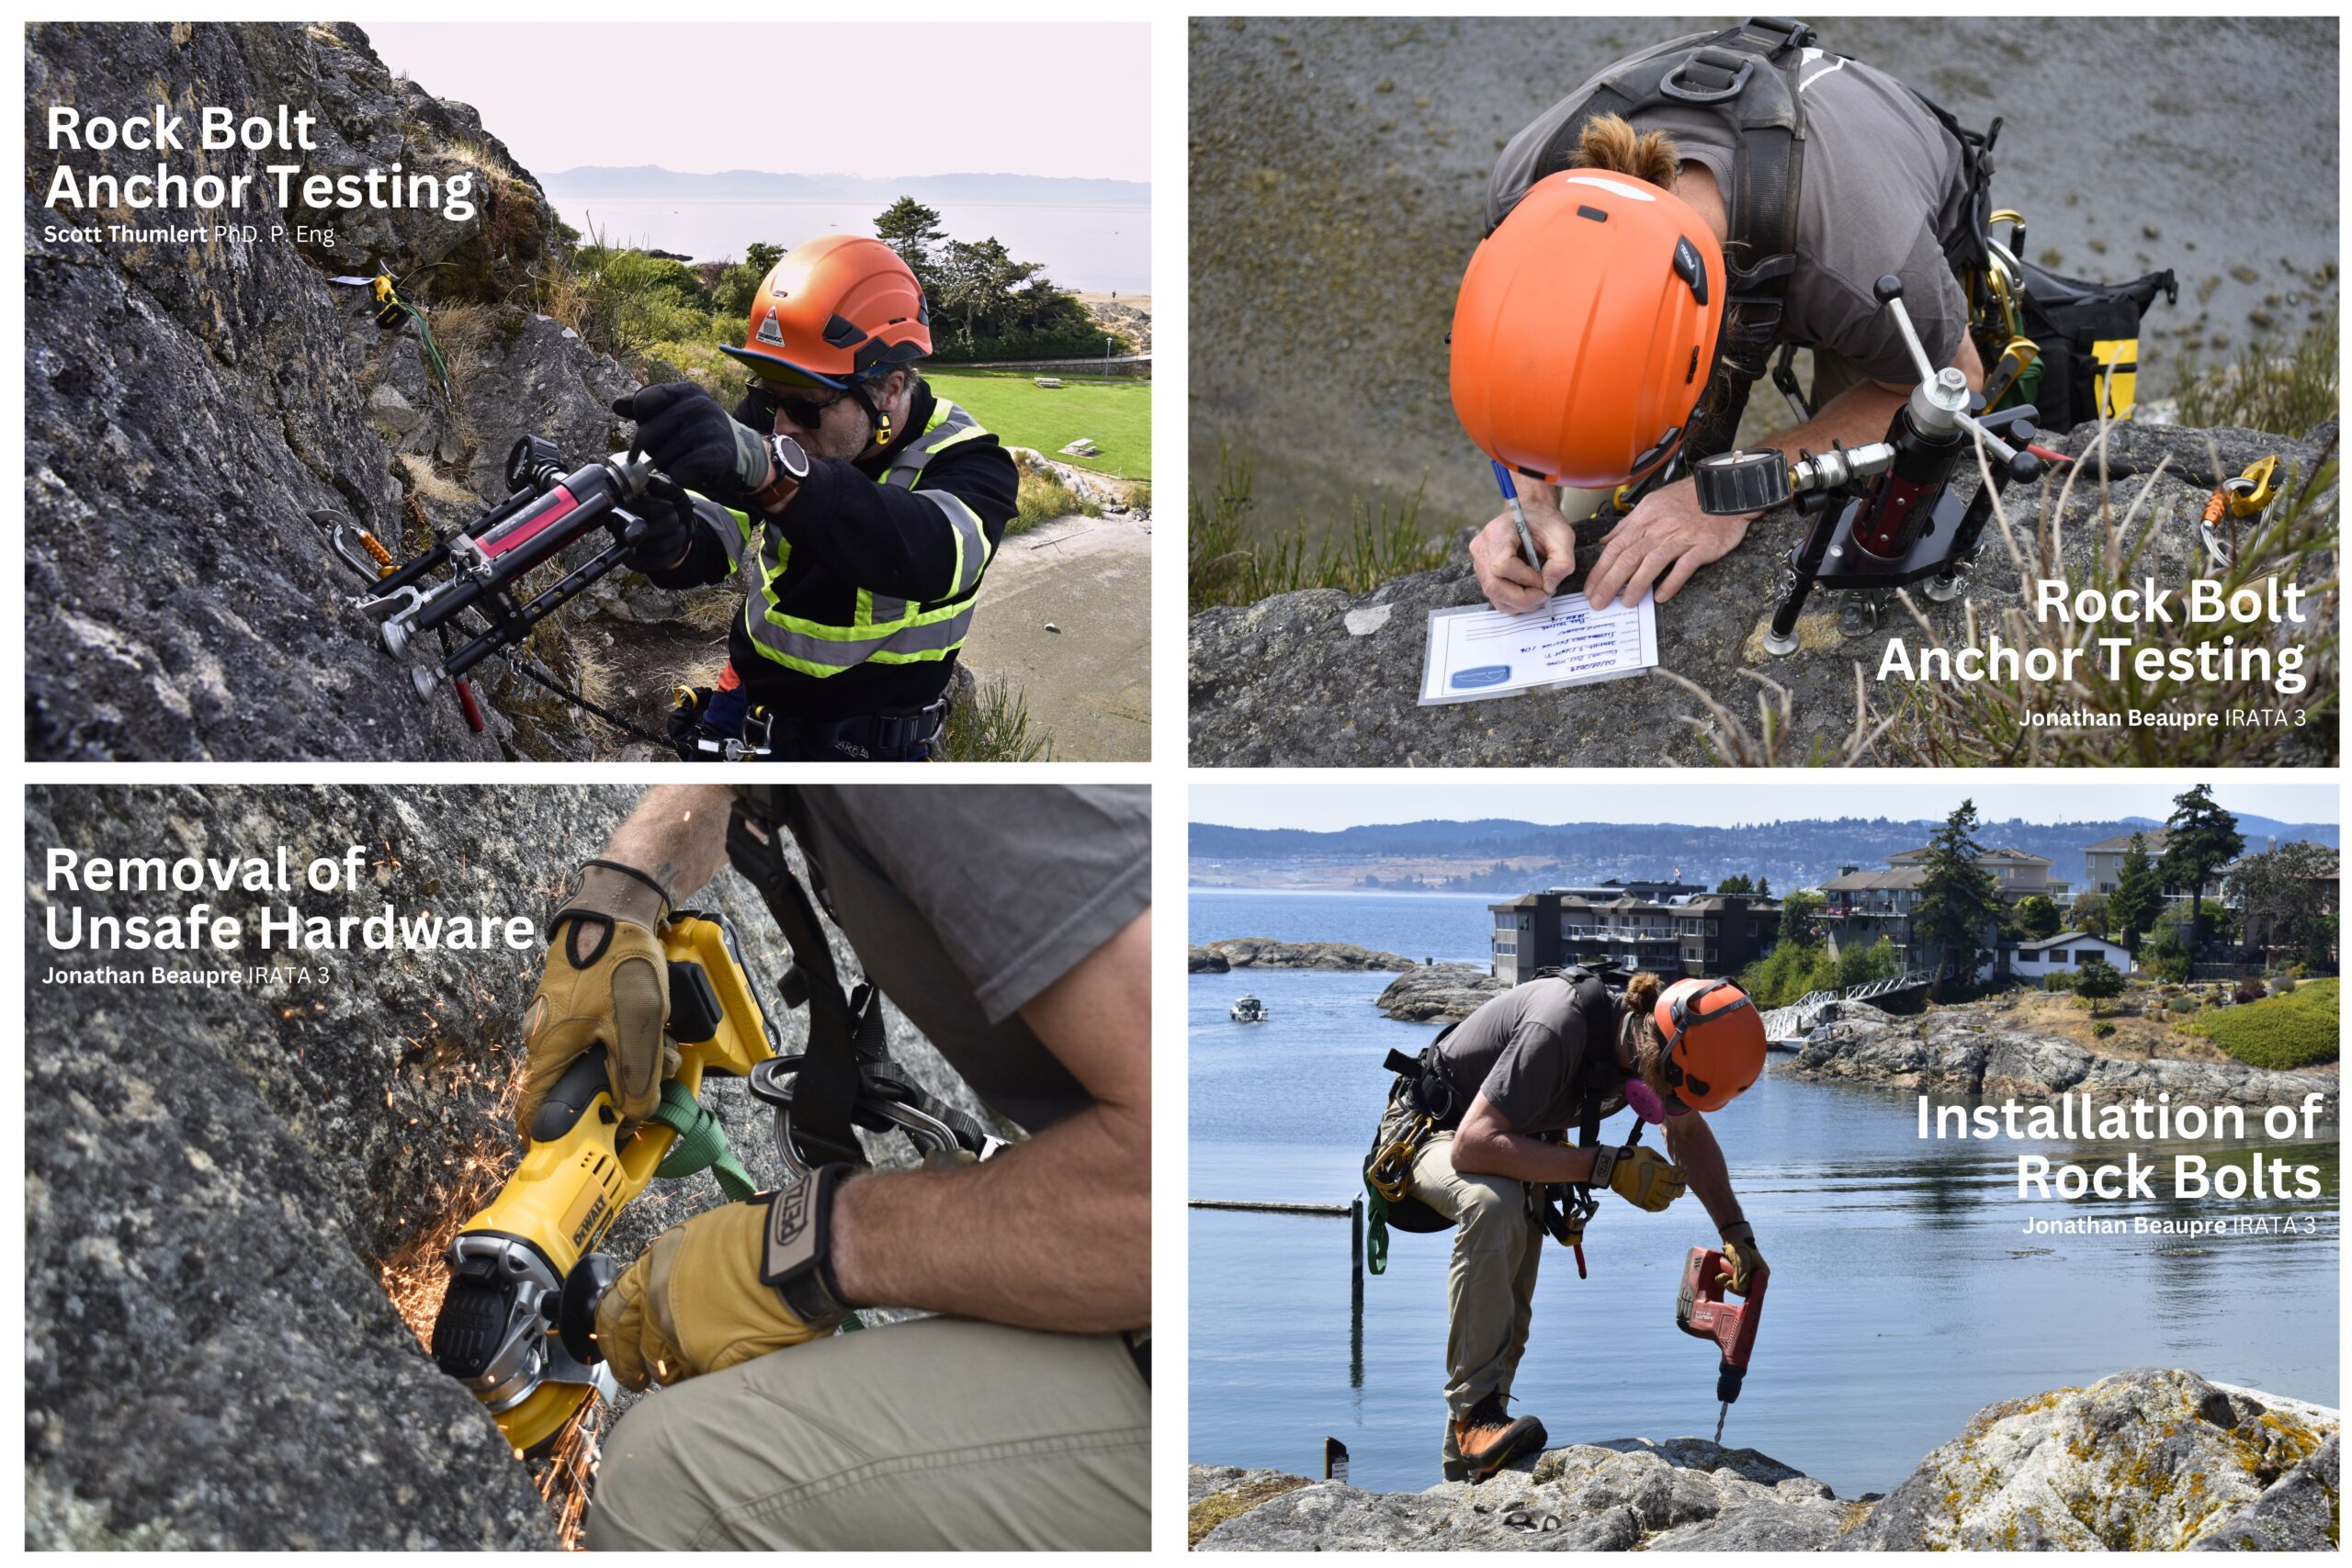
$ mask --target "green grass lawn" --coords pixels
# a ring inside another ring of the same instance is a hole
[[[2301,981],[2293,992],[2197,1016],[2178,1025],[2184,1032],[2204,1035],[2238,1060],[2264,1068],[2290,1069],[2338,1059],[2339,1048],[2339,982],[2333,978]]]
[[[925,366],[922,375],[940,395],[969,409],[984,426],[1009,446],[1031,446],[1054,459],[1123,479],[1150,479],[1150,385],[1147,380],[1068,380],[1059,389],[1039,389],[1030,373],[956,371],[951,367]],[[1101,456],[1090,458],[1063,456],[1059,449],[1082,435],[1101,447]]]

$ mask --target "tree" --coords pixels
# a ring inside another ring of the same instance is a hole
[[[2204,941],[2204,914],[2200,895],[2217,870],[2242,853],[2245,842],[2237,830],[2237,819],[2214,801],[2209,785],[2199,784],[2175,799],[2175,812],[2167,818],[2168,840],[2159,870],[2167,885],[2191,892],[2189,952],[2192,964]]]
[[[2095,959],[2081,965],[2074,976],[2074,991],[2089,1001],[2091,1017],[2098,1017],[2099,1001],[2119,996],[2124,988],[2124,980],[2120,973],[2102,960]]]
[[[2190,919],[2187,910],[2177,905],[2166,906],[2154,921],[2139,952],[2143,967],[2165,980],[2177,982],[2189,979],[2193,959],[2188,941]]]
[[[2141,933],[2150,930],[2163,908],[2163,886],[2145,847],[2144,835],[2135,830],[2128,845],[2119,871],[2118,886],[2108,900],[2108,915],[2110,931],[2118,935],[2127,950],[2138,954]]]
[[[1984,852],[1973,837],[1980,819],[1973,800],[1964,800],[1930,839],[1913,926],[1938,955],[1937,994],[1940,998],[1944,979],[1956,975],[1962,987],[1973,986],[1989,956],[1983,937],[1999,930],[2003,910],[1997,885],[1992,875],[1977,864]]]
[[[2334,941],[2329,925],[2329,891],[2339,866],[2336,852],[2324,846],[2298,840],[2245,859],[2233,868],[2225,884],[2230,897],[2238,907],[2247,940],[2287,960],[2324,967]]]
[[[1726,877],[1720,882],[1714,891],[1719,896],[1747,896],[1754,892],[1754,886],[1749,877],[1743,874]]]
[[[1778,941],[1781,945],[1801,948],[1809,948],[1823,941],[1824,931],[1821,916],[1826,901],[1820,894],[1806,890],[1791,892],[1781,902]]]
[[[1755,881],[1755,896],[1759,898],[1768,898],[1771,896],[1768,879],[1759,874]]]
[[[757,288],[785,253],[781,246],[756,241],[746,247],[744,260],[726,268],[710,286],[710,301],[714,311],[740,336],[741,327],[735,324],[748,320]]]
[[[1836,983],[1840,989],[1849,988],[1874,980],[1893,978],[1903,971],[1902,956],[1889,938],[1882,936],[1871,945],[1847,944],[1838,955]]]
[[[2014,925],[2018,932],[2029,940],[2037,940],[2057,935],[2063,928],[2058,908],[2046,896],[2030,895],[2018,901],[2013,912]]]
[[[946,241],[940,213],[908,197],[901,197],[875,220],[876,235],[906,262],[928,297],[936,294],[934,259],[937,247]]]
[[[2067,908],[2066,922],[2074,928],[2087,934],[2103,938],[2109,934],[2109,907],[2108,897],[2096,891],[2077,895]]]
[[[1759,1008],[1770,1009],[1792,1004],[1809,990],[1822,987],[1815,982],[1815,962],[1827,956],[1818,950],[1786,942],[1777,945],[1766,957],[1749,964],[1739,974],[1739,983]]]

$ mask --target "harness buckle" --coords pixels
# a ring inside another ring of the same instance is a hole
[[[1713,105],[1738,96],[1752,75],[1757,61],[1755,57],[1712,45],[1697,50],[1659,81],[1659,92],[1669,98],[1698,105]],[[1695,66],[1705,66],[1720,78],[1727,74],[1727,85],[1716,87],[1689,86],[1681,85]]]

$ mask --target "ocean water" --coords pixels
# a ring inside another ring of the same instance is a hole
[[[2324,1198],[2286,1201],[2027,1201],[2016,1196],[2019,1154],[2088,1164],[2124,1158],[2124,1145],[1922,1142],[1913,1096],[1770,1075],[1711,1122],[1773,1271],[1745,1392],[1725,1422],[1725,1444],[1752,1447],[1831,1483],[1842,1498],[1891,1488],[1984,1404],[2154,1364],[2332,1405],[2338,1404],[2338,1152],[2334,1127],[2301,1146],[2134,1145],[2162,1173],[2181,1151],[2241,1165],[2259,1151],[2320,1168]],[[1438,1480],[1449,1237],[1394,1234],[1387,1273],[1367,1279],[1354,1308],[1347,1221],[1193,1210],[1189,1217],[1191,1461],[1316,1472],[1327,1434],[1349,1445],[1356,1485],[1416,1490]],[[1189,977],[1190,1197],[1345,1203],[1361,1191],[1360,1164],[1390,1080],[1379,1064],[1389,1046],[1416,1051],[1435,1029],[1387,1021],[1372,1005],[1388,976],[1254,970]],[[1688,1248],[1716,1240],[1695,1198],[1652,1216],[1607,1195],[1585,1241],[1590,1278],[1578,1280],[1571,1254],[1548,1243],[1514,1408],[1544,1417],[1554,1441],[1713,1434],[1715,1352],[1673,1326],[1673,1303]],[[1338,940],[1441,959],[1484,953],[1485,899],[1416,896],[1194,893],[1190,940],[1256,936]],[[2028,1220],[2222,1217],[2276,1223],[2278,1232],[2216,1236],[2026,1235]],[[1272,1022],[1233,1025],[1226,1008],[1245,990],[1265,999]]]
[[[744,202],[570,197],[551,197],[563,220],[583,233],[599,232],[610,243],[662,250],[701,260],[740,258],[754,241],[789,246],[827,232],[871,233],[874,220],[888,203],[870,201]],[[1043,263],[1047,278],[1068,290],[1149,294],[1151,290],[1148,205],[1079,205],[953,202],[936,204],[946,234],[967,243],[994,236],[1020,261]]]

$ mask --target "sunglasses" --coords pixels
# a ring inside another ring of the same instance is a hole
[[[825,411],[849,396],[847,390],[836,391],[831,397],[820,400],[801,396],[784,394],[763,384],[754,383],[751,389],[754,396],[770,409],[771,412],[781,412],[797,427],[812,430],[820,428]]]

